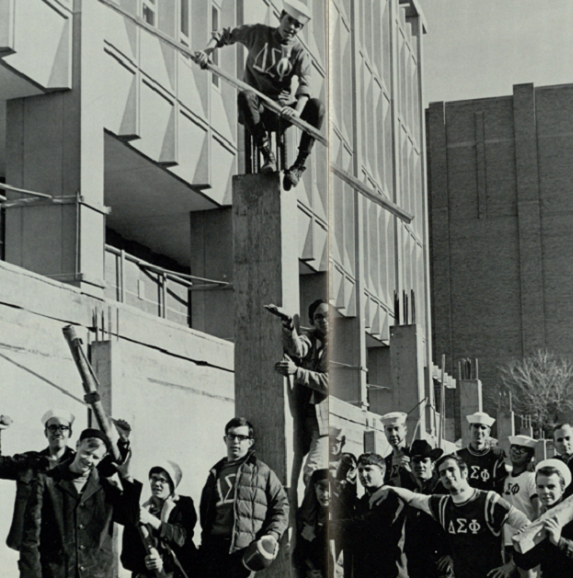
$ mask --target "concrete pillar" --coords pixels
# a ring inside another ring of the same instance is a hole
[[[538,143],[535,97],[535,90],[533,84],[514,85],[513,103],[517,204],[519,239],[521,314],[523,350],[525,354],[546,346],[543,275],[543,260],[541,222],[541,203],[539,179],[537,141]]]
[[[480,379],[460,379],[458,382],[461,425],[462,447],[466,447],[470,440],[468,422],[467,424],[466,416],[479,411],[483,411],[482,398],[482,385]]]
[[[79,287],[94,296],[103,296],[104,276],[105,209],[103,205],[104,154],[103,129],[106,84],[103,77],[103,33],[104,29],[103,4],[90,0],[75,0],[73,22],[72,90],[7,101],[6,182],[11,185],[53,195],[59,201],[36,200],[6,210],[6,260],[30,270]],[[18,194],[8,194],[9,199],[20,198]]]
[[[498,411],[496,420],[497,432],[497,438],[500,444],[500,445],[507,455],[509,451],[509,442],[508,437],[515,435],[514,416],[514,412],[509,410],[505,411]]]
[[[233,279],[233,250],[232,211],[230,207],[190,213],[191,227],[191,275],[232,283]],[[197,288],[191,288],[191,328],[225,339],[233,340],[234,336],[233,303],[232,287],[200,287],[204,282],[196,281]]]
[[[247,417],[255,426],[257,455],[273,469],[286,486],[290,486],[291,510],[296,510],[296,484],[290,481],[291,474],[296,468],[292,430],[292,419],[289,407],[289,382],[273,371],[274,363],[283,357],[281,321],[265,311],[263,305],[273,303],[283,307],[290,312],[299,312],[299,279],[297,245],[297,215],[296,194],[281,192],[279,174],[269,175],[240,175],[233,178],[234,283],[235,309],[235,392],[236,414]],[[287,548],[283,545],[279,557],[268,570],[259,575],[276,578],[292,576]]]
[[[402,411],[409,414],[407,423],[409,438],[413,436],[418,421],[420,418],[419,434],[426,431],[425,404],[418,404],[424,397],[425,388],[424,379],[424,362],[425,346],[423,340],[423,329],[418,325],[392,326],[390,340],[390,354],[392,406],[391,411]]]
[[[543,439],[538,441],[535,450],[535,462],[538,463],[546,459],[549,459],[555,456],[555,451],[553,442],[550,440]]]

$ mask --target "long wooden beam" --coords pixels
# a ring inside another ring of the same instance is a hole
[[[151,26],[141,18],[130,14],[121,8],[111,0],[98,0],[102,3],[149,32],[151,34],[159,38],[173,48],[189,57],[196,63],[195,53],[189,48],[179,43],[169,36],[161,31]],[[213,63],[209,62],[206,67],[206,69],[217,75],[238,90],[248,90],[254,92],[261,100],[263,105],[270,110],[281,116],[281,106],[273,100],[259,91],[228,73]],[[313,137],[323,145],[328,146],[327,138],[314,127],[297,117],[290,117],[288,121]]]
[[[336,165],[330,165],[330,169],[333,173],[367,198],[395,215],[403,221],[409,224],[414,218],[414,216],[404,210],[393,202],[385,199],[378,193],[372,189],[343,169]]]

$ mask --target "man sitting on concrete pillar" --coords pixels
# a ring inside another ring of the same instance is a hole
[[[389,443],[392,448],[392,452],[385,458],[386,466],[385,483],[400,487],[404,487],[412,490],[417,488],[417,483],[412,471],[410,460],[410,453],[406,443],[407,427],[406,422],[407,414],[403,412],[391,412],[384,415],[380,418],[383,425],[385,434]]]
[[[505,456],[503,450],[498,447],[493,447],[490,435],[491,427],[496,420],[484,412],[477,412],[466,417],[469,425],[471,439],[469,445],[457,453],[468,466],[468,482],[474,488],[482,490],[493,490],[501,494],[503,490],[504,481],[507,475],[507,470],[505,466]]]
[[[238,94],[239,122],[245,126],[254,139],[264,158],[260,173],[269,173],[277,171],[276,160],[270,145],[268,130],[277,130],[282,119],[282,127],[289,127],[289,118],[298,117],[320,130],[325,114],[325,107],[319,99],[310,98],[310,77],[312,69],[310,56],[297,38],[304,25],[310,21],[311,15],[307,6],[298,0],[285,0],[277,29],[262,24],[244,25],[234,29],[228,28],[215,32],[204,51],[196,53],[197,62],[204,67],[215,49],[239,42],[249,50],[245,68],[245,82],[282,106],[281,119],[263,107],[258,96],[252,91],[243,91]],[[287,191],[297,185],[306,167],[305,163],[311,152],[315,139],[305,132],[302,135],[296,162],[285,172],[284,187]],[[293,98],[291,91],[292,80],[295,75],[298,79],[298,88]]]
[[[329,421],[328,406],[328,304],[323,299],[318,299],[309,306],[309,320],[314,329],[300,336],[294,325],[293,318],[281,308],[271,304],[264,307],[271,313],[280,317],[283,324],[283,344],[286,354],[285,358],[275,364],[275,370],[283,376],[293,376],[295,385],[295,403],[297,414],[295,423],[299,424],[303,430],[295,433],[303,436],[303,451],[307,456],[304,467],[303,478],[306,485],[314,469],[328,467]],[[293,361],[289,355],[298,361]]]

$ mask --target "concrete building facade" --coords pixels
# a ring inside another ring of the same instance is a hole
[[[434,349],[437,353],[447,353],[448,363],[455,364],[460,358],[479,358],[479,375],[483,383],[486,409],[493,409],[486,392],[499,384],[498,368],[512,358],[520,358],[538,349],[546,349],[570,357],[573,326],[570,321],[571,302],[568,290],[573,273],[571,257],[573,244],[571,208],[571,138],[573,118],[573,85],[541,87],[526,84],[514,86],[512,96],[431,104],[427,113],[431,214],[432,282]]]
[[[199,69],[172,42],[194,51],[205,47],[212,29],[254,21],[276,26],[282,0],[0,0],[0,181],[8,187],[1,205],[0,318],[1,413],[13,417],[14,425],[2,433],[3,454],[45,447],[40,417],[48,407],[61,406],[77,414],[76,433],[90,421],[78,375],[61,332],[63,325],[75,324],[98,374],[107,411],[132,423],[135,476],[144,480],[151,465],[162,457],[179,462],[185,472],[180,491],[198,500],[210,466],[224,454],[223,425],[238,411],[252,416],[259,433],[258,451],[289,487],[291,435],[285,381],[272,370],[281,353],[279,325],[260,306],[273,299],[299,315],[304,327],[309,303],[327,295],[334,311],[331,357],[331,421],[346,428],[349,451],[387,451],[378,414],[392,410],[412,411],[411,420],[427,433],[435,432],[433,412],[425,409],[433,399],[427,215],[422,100],[423,16],[415,0],[306,1],[314,16],[301,37],[313,60],[313,93],[330,104],[329,150],[317,144],[301,184],[287,195],[272,178],[265,186],[265,199],[253,200],[245,190],[244,167],[244,134],[237,122],[235,90],[215,76]],[[217,65],[240,78],[245,54],[239,46],[217,52]],[[327,171],[330,161],[375,191],[376,203]],[[0,527],[8,529],[14,488],[12,482],[0,482]],[[414,217],[409,225],[379,204],[387,200]],[[16,553],[0,547],[0,568],[16,567]],[[286,549],[271,575],[289,576]],[[298,130],[288,131],[289,157],[294,159]],[[152,30],[170,38],[162,41]]]

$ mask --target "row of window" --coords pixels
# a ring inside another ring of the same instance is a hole
[[[180,16],[180,41],[186,46],[190,47],[190,6],[191,0],[179,0]],[[159,19],[159,12],[161,9],[161,0],[141,0],[141,17],[150,26],[158,27]],[[221,20],[220,16],[221,12],[221,8],[218,1],[213,0],[211,8],[211,30],[219,30]],[[219,56],[217,51],[211,56],[214,64],[219,65]],[[217,75],[212,75],[212,81],[214,85],[218,87],[220,80]]]

